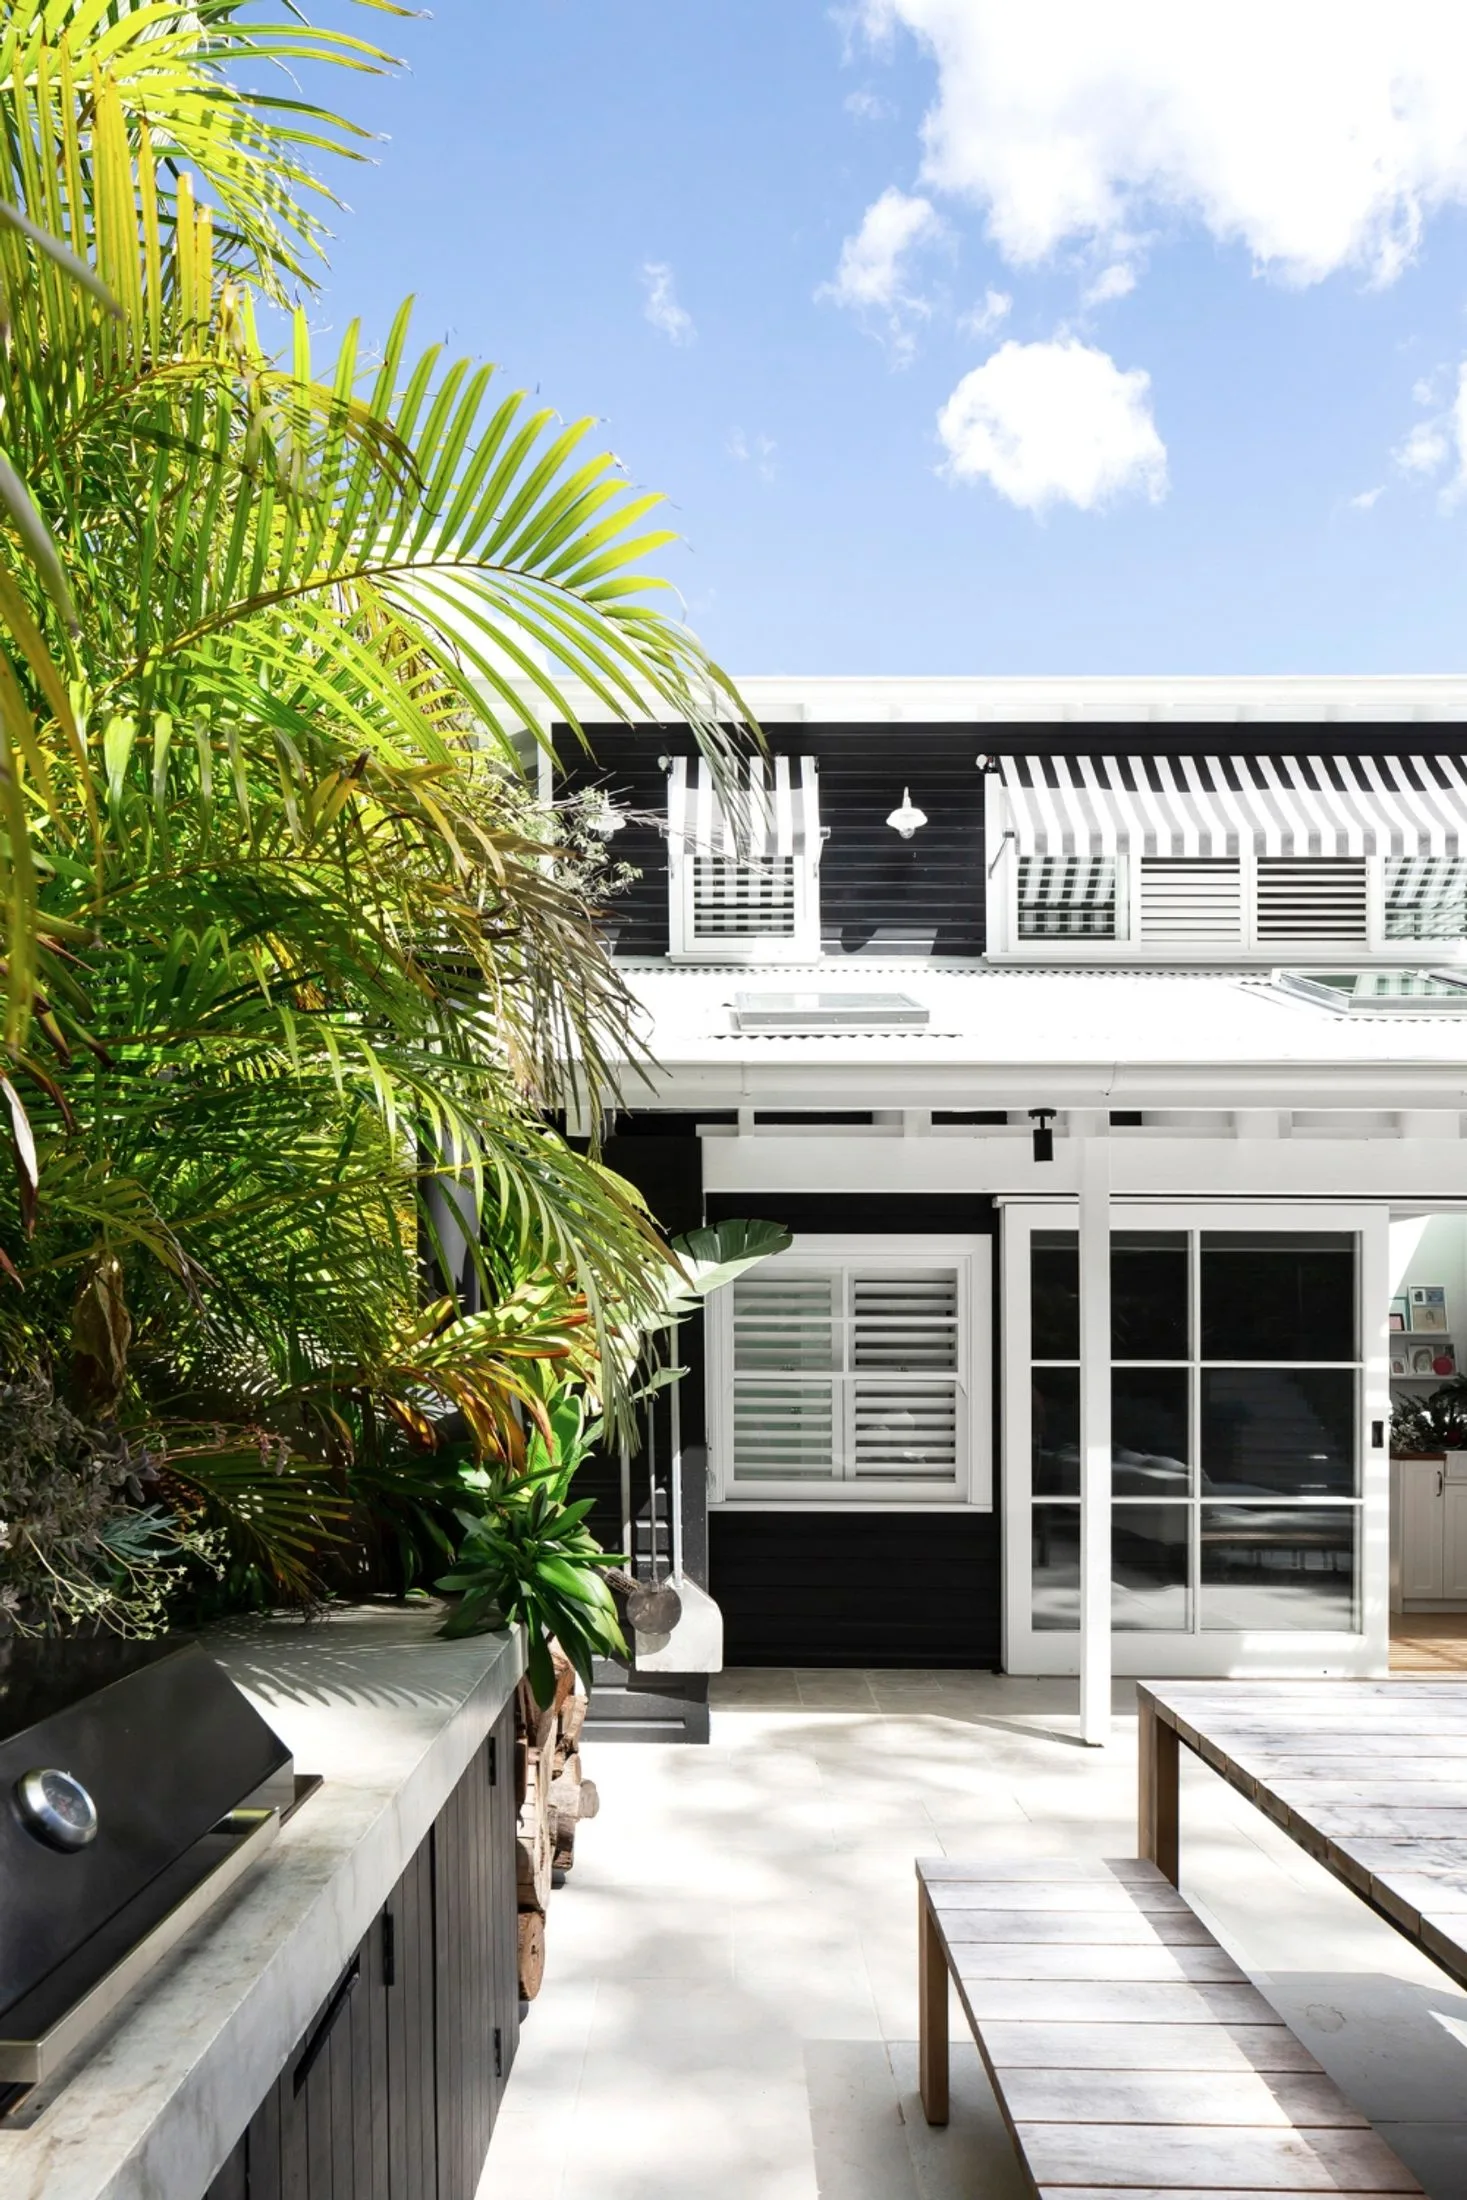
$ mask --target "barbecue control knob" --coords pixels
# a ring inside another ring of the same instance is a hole
[[[35,1838],[60,1851],[75,1852],[87,1846],[98,1832],[98,1814],[91,1796],[79,1780],[65,1770],[42,1767],[25,1773],[14,1788],[15,1803],[22,1823]]]

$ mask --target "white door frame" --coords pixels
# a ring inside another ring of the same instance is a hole
[[[1357,1283],[1361,1357],[1356,1430],[1362,1469],[1358,1581],[1361,1633],[1297,1631],[1180,1634],[1111,1631],[1110,1645],[1115,1673],[1128,1676],[1365,1675],[1387,1670],[1389,1650],[1390,1480],[1388,1440],[1374,1445],[1372,1422],[1388,1433],[1390,1410],[1387,1333],[1389,1291],[1388,1210],[1384,1205],[1222,1201],[1202,1195],[1191,1201],[1115,1200],[1109,1217],[1112,1230],[1139,1228],[1318,1229],[1353,1233],[1359,1245]],[[1005,1204],[1001,1217],[1002,1393],[1004,1593],[1004,1670],[1014,1674],[1077,1674],[1081,1667],[1081,1630],[1036,1632],[1031,1625],[1031,1426],[1030,1241],[1035,1230],[1076,1227],[1076,1205],[1069,1200]]]

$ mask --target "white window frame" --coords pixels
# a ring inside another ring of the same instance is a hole
[[[1034,939],[1019,937],[1019,857],[1016,840],[1006,834],[989,860],[987,886],[988,958],[1027,963],[1110,963],[1125,961],[1165,964],[1247,962],[1264,966],[1305,959],[1312,963],[1348,965],[1365,959],[1396,965],[1467,962],[1467,940],[1386,936],[1386,857],[1364,857],[1366,900],[1366,934],[1358,940],[1257,939],[1257,851],[1248,848],[1236,859],[1241,867],[1242,926],[1239,940],[1182,942],[1146,941],[1140,937],[1139,859],[1116,853],[1116,933],[1113,939],[1065,935]]]
[[[868,1513],[993,1510],[992,1311],[993,1238],[986,1236],[864,1235],[797,1235],[788,1251],[772,1257],[765,1266],[848,1268],[875,1265],[891,1269],[954,1265],[958,1284],[957,1357],[958,1437],[956,1486],[945,1483],[925,1497],[910,1479],[881,1483],[863,1480],[859,1487],[849,1481],[781,1483],[764,1480],[739,1486],[734,1460],[734,1407],[733,1286],[718,1291],[706,1306],[709,1505],[711,1510]]]
[[[1384,1206],[1228,1202],[1116,1202],[1110,1212],[1110,1229],[1333,1231],[1356,1236],[1360,1369],[1357,1393],[1357,1444],[1360,1461],[1358,1568],[1359,1632],[1316,1630],[1171,1632],[1111,1630],[1111,1653],[1116,1677],[1183,1677],[1370,1674],[1385,1670],[1389,1637],[1390,1489],[1389,1447],[1370,1444],[1373,1421],[1389,1428],[1390,1396],[1388,1371],[1389,1217]],[[1076,1209],[1070,1202],[1014,1203],[1002,1212],[1004,1524],[1004,1669],[1026,1675],[1076,1674],[1080,1664],[1080,1632],[1075,1630],[1036,1630],[1032,1623],[1032,1393],[1030,1269],[1032,1236],[1038,1231],[1075,1228]]]
[[[747,933],[699,936],[696,923],[695,887],[697,858],[710,852],[692,847],[680,833],[671,833],[668,845],[669,907],[669,958],[681,961],[744,965],[819,962],[822,948],[819,870],[825,835],[823,828],[800,854],[791,856],[793,887],[793,924],[790,934]],[[790,763],[802,769],[812,759],[791,757]]]

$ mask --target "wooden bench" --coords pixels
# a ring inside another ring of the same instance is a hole
[[[920,2094],[929,2123],[948,2122],[948,1976],[954,1981],[1021,2161],[1039,2200],[1303,2200],[1304,2195],[1419,2195],[1420,2185],[1227,1955],[1173,1885],[1146,1861],[970,1863],[919,1859]]]

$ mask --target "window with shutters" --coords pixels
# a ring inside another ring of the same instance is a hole
[[[673,758],[668,765],[669,953],[676,959],[740,963],[817,961],[821,953],[819,863],[823,840],[815,759],[779,755],[747,761],[731,786],[717,786],[703,759]]]
[[[987,1479],[979,1489],[971,1455],[975,1425],[974,1362],[978,1359],[986,1398],[988,1333],[975,1334],[975,1265],[987,1262],[987,1240],[805,1240],[736,1281],[710,1307],[715,1497],[730,1504],[865,1505],[987,1502]]]
[[[1414,855],[1387,859],[1385,871],[1384,930],[1387,939],[1467,940],[1467,856]]]

